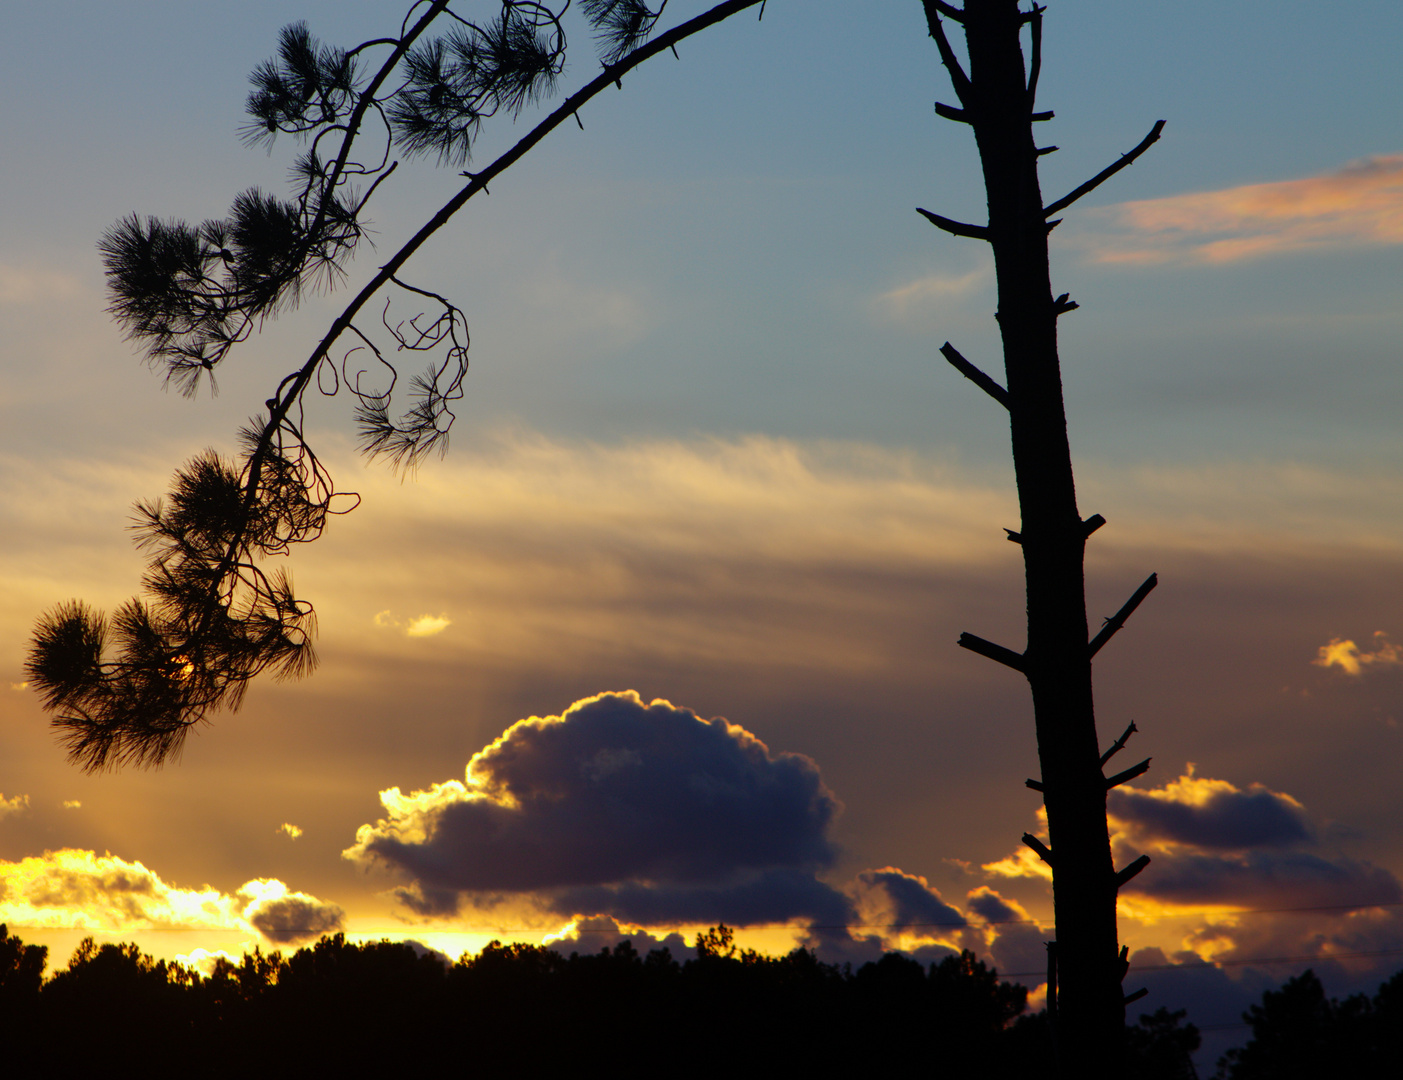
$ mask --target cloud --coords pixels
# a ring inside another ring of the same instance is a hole
[[[1143,853],[1151,854],[1152,864],[1123,888],[1122,897],[1137,916],[1150,919],[1206,909],[1239,908],[1261,909],[1318,906],[1362,909],[1403,900],[1403,884],[1387,869],[1334,852],[1317,850],[1320,832],[1297,799],[1256,783],[1243,790],[1226,781],[1196,776],[1191,764],[1182,776],[1160,788],[1145,791],[1124,785],[1108,793],[1108,821],[1117,865],[1124,865]],[[983,868],[991,874],[1010,877],[1051,877],[1038,859],[1020,850]]]
[[[6,798],[0,791],[0,819],[15,814],[21,813],[29,807],[29,796],[24,794]]]
[[[989,887],[980,887],[970,892],[967,899],[967,910],[983,919],[986,943],[980,951],[987,954],[995,967],[1004,974],[1017,973],[1019,981],[1036,987],[1043,979],[1040,972],[1045,971],[1047,959],[1046,942],[1056,935],[1052,928],[1042,928],[1016,900],[1004,897]]]
[[[997,877],[1043,879],[1050,882],[1053,876],[1051,868],[1042,858],[1026,845],[1021,844],[1008,855],[999,860],[981,865],[981,869],[987,874]],[[1045,805],[1036,809],[1037,826],[1033,832],[1046,845],[1049,841],[1049,835]]]
[[[727,875],[729,879],[716,884],[702,883],[631,882],[564,889],[553,896],[551,906],[557,913],[573,910],[606,911],[632,924],[647,925],[727,923],[742,926],[783,924],[795,920],[817,925],[846,926],[855,918],[851,900],[844,892],[816,878],[811,871],[782,868],[761,871],[745,870]]]
[[[857,876],[856,885],[865,924],[879,924],[886,930],[918,930],[931,937],[968,925],[966,918],[959,910],[947,904],[925,878],[890,866],[884,868],[864,871]]]
[[[405,624],[393,616],[389,608],[376,613],[372,621],[376,627],[403,629],[407,637],[425,637],[437,635],[453,623],[445,614],[435,615],[424,613]]]
[[[1253,851],[1226,855],[1181,851],[1155,856],[1151,867],[1126,886],[1126,890],[1166,904],[1188,907],[1237,906],[1255,908],[1323,906],[1360,909],[1403,901],[1403,889],[1392,872],[1369,863],[1341,857],[1332,859],[1304,851]]]
[[[1335,246],[1403,243],[1403,153],[1359,160],[1326,175],[1125,203],[1095,213],[1109,228],[1092,238],[1092,258],[1098,262],[1128,264],[1192,263],[1220,264]]]
[[[1275,987],[1292,968],[1270,962],[1285,957],[1296,970],[1308,965],[1332,975],[1343,993],[1372,987],[1395,967],[1403,945],[1403,885],[1389,869],[1324,848],[1337,830],[1319,828],[1296,798],[1255,783],[1242,788],[1222,780],[1196,776],[1191,765],[1181,777],[1151,791],[1122,786],[1108,793],[1108,816],[1116,867],[1124,866],[1144,852],[1153,862],[1119,892],[1121,936],[1132,944],[1129,990],[1149,986],[1155,1005],[1190,1008],[1190,1019],[1200,1024],[1229,1024],[1267,988]],[[1037,972],[1047,963],[1042,941],[1051,934],[1032,924],[1003,925],[985,950],[1002,972]],[[990,874],[1023,878],[1050,878],[1041,861],[1022,849],[983,868]],[[971,892],[967,910],[985,918],[1021,908],[1011,901],[977,895]],[[1045,812],[1039,809],[1039,836],[1047,840]]]
[[[208,886],[188,890],[169,883],[141,863],[81,849],[61,849],[13,862],[0,860],[0,923],[30,927],[128,933],[139,930],[201,929],[260,933],[269,942],[283,944],[315,936],[341,927],[342,910],[301,892],[290,892],[279,880],[265,879],[252,880],[230,895]]]
[[[859,873],[852,887],[864,929],[877,932],[861,937],[830,932],[809,934],[809,943],[829,962],[865,962],[870,951],[899,950],[927,964],[967,948],[1007,972],[1041,972],[1047,963],[1045,941],[1048,935],[1019,903],[984,885],[968,893],[965,912],[946,900],[922,877],[891,866]],[[1023,980],[1036,986],[1040,980],[1024,975]]]
[[[63,809],[70,810],[80,809],[82,806],[81,800],[65,800],[61,802],[61,806]]]
[[[296,840],[303,835],[303,830],[299,827],[293,824],[287,823],[283,823],[277,831],[286,835],[292,840]]]
[[[989,924],[1001,924],[1025,921],[1028,917],[1026,910],[1018,903],[1000,896],[995,890],[986,886],[971,891],[968,897],[968,909]]]
[[[1273,792],[1257,783],[1242,791],[1226,781],[1194,776],[1193,764],[1188,765],[1185,775],[1159,789],[1144,790],[1122,785],[1107,794],[1108,811],[1117,827],[1139,846],[1181,844],[1207,849],[1241,849],[1257,847],[1281,847],[1311,840],[1313,833],[1304,815],[1304,807],[1289,795]]]
[[[687,944],[682,934],[675,932],[659,937],[654,937],[641,928],[626,929],[614,918],[607,916],[586,917],[577,915],[562,929],[545,937],[541,944],[567,955],[571,952],[591,953],[613,948],[625,940],[640,954],[645,955],[652,950],[667,949],[675,960],[681,962],[695,957],[695,948]]]
[[[289,944],[344,930],[344,912],[339,906],[323,902],[305,893],[288,891],[285,885],[276,879],[260,880],[247,882],[238,892],[239,897],[247,899],[248,903],[241,913],[242,917],[266,939],[274,944]]]
[[[0,307],[35,307],[64,301],[76,295],[80,289],[77,279],[70,275],[60,272],[0,264]]]
[[[1403,664],[1403,648],[1388,641],[1384,631],[1376,631],[1373,635],[1376,647],[1371,651],[1361,651],[1353,640],[1334,638],[1326,645],[1321,647],[1312,663],[1323,668],[1339,667],[1349,676],[1360,676],[1367,670],[1378,670]]]
[[[451,620],[443,615],[436,616],[425,614],[411,621],[406,630],[406,634],[411,637],[424,637],[436,635],[451,625]]]
[[[399,897],[423,915],[455,912],[465,894],[482,903],[505,894],[527,896],[553,911],[607,913],[637,924],[689,921],[771,922],[800,917],[845,920],[850,908],[845,896],[813,877],[837,855],[827,832],[840,807],[810,758],[772,751],[754,735],[720,717],[709,721],[659,698],[647,704],[630,690],[579,700],[559,715],[521,720],[469,761],[463,783],[451,780],[405,795],[396,787],[380,793],[387,818],[361,827],[346,859],[385,865],[411,879]]]
[[[176,954],[175,961],[188,969],[195,971],[208,978],[220,960],[237,967],[241,962],[241,957],[235,956],[223,950],[209,950],[199,947],[184,954]]]
[[[993,268],[991,263],[962,274],[928,274],[879,294],[872,302],[873,312],[892,321],[903,322],[918,319],[934,306],[943,306],[944,302],[965,299],[993,283]]]

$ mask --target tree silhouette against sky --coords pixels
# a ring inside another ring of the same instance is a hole
[[[923,0],[929,26],[961,106],[935,105],[938,115],[973,127],[984,175],[989,215],[987,225],[959,223],[923,209],[918,212],[947,233],[987,241],[994,252],[1006,386],[997,384],[947,342],[941,350],[949,362],[1008,411],[1021,518],[1019,529],[1007,535],[1024,553],[1028,643],[1021,654],[966,632],[958,643],[1026,676],[1033,698],[1041,777],[1027,784],[1043,795],[1052,849],[1028,833],[1023,840],[1052,868],[1057,942],[1049,945],[1049,1012],[1054,1016],[1061,1072],[1066,1076],[1107,1077],[1118,1074],[1124,1025],[1123,981],[1129,954],[1117,944],[1116,893],[1150,861],[1144,855],[1119,872],[1113,867],[1106,813],[1106,790],[1146,772],[1149,760],[1108,778],[1102,770],[1135,730],[1133,723],[1103,754],[1098,740],[1092,685],[1092,659],[1157,583],[1151,575],[1116,614],[1089,640],[1084,583],[1085,542],[1105,521],[1099,514],[1083,519],[1077,505],[1057,344],[1057,319],[1078,306],[1066,295],[1052,296],[1047,237],[1059,220],[1054,216],[1136,159],[1160,136],[1161,120],[1137,147],[1069,194],[1044,206],[1038,178],[1038,159],[1057,147],[1038,148],[1033,126],[1054,116],[1037,110],[1036,94],[1041,65],[1042,7],[1021,11],[1017,0],[971,0],[962,11],[941,0]],[[967,44],[968,73],[951,47],[941,16],[962,26]],[[1027,28],[1032,53],[1025,64],[1021,35]]]
[[[303,433],[305,398],[311,392],[352,394],[362,450],[402,467],[444,448],[467,370],[469,337],[465,315],[452,301],[399,276],[412,255],[474,197],[561,123],[579,121],[579,109],[638,65],[690,36],[764,0],[730,0],[649,39],[666,3],[653,10],[639,0],[582,0],[581,7],[594,33],[603,71],[564,100],[505,153],[476,171],[463,171],[467,183],[385,262],[337,317],[300,366],[287,374],[240,435],[242,454],[233,462],[209,450],[179,470],[166,499],[137,505],[137,543],[152,554],[143,583],[148,597],[129,600],[108,618],[78,601],[62,604],[39,620],[27,669],[75,761],[90,771],[127,764],[159,765],[178,753],[189,730],[219,709],[237,710],[250,680],[265,671],[284,678],[307,674],[314,665],[315,610],[296,596],[286,571],[266,571],[259,562],[320,536],[330,516],[353,508],[357,497],[339,494]],[[495,18],[475,24],[452,13],[447,0],[412,3],[397,37],[376,39],[347,50],[322,45],[301,23],[283,29],[278,56],[253,72],[244,137],[252,145],[290,135],[304,146],[294,165],[295,191],[287,201],[253,188],[235,198],[228,217],[198,225],[132,214],[101,239],[113,314],[181,392],[194,395],[238,345],[311,289],[336,285],[363,234],[362,215],[371,197],[396,168],[393,151],[463,167],[483,126],[497,116],[512,118],[553,91],[565,64],[564,5],[505,0]],[[422,353],[427,367],[402,388],[395,356]],[[436,38],[427,33],[440,17],[448,28]]]
[[[284,572],[264,570],[264,560],[319,537],[330,516],[354,508],[356,497],[339,493],[303,434],[307,394],[352,395],[362,450],[402,468],[445,446],[467,370],[469,338],[465,314],[453,301],[402,276],[408,260],[457,212],[542,139],[639,64],[762,0],[730,0],[653,37],[667,0],[652,9],[640,0],[581,0],[603,67],[599,75],[568,96],[503,155],[474,171],[471,150],[484,125],[552,96],[564,67],[566,5],[506,0],[489,20],[469,22],[440,0],[411,6],[397,35],[342,49],[323,45],[300,23],[283,29],[278,56],[255,70],[244,136],[252,145],[290,136],[301,144],[291,199],[252,189],[236,197],[227,217],[198,224],[132,215],[111,228],[101,242],[115,316],[182,393],[194,394],[239,345],[309,290],[339,285],[364,234],[363,211],[397,166],[391,154],[435,157],[467,181],[358,291],[299,366],[285,375],[243,432],[237,460],[207,451],[179,470],[166,499],[138,505],[138,544],[150,553],[144,598],[129,600],[109,618],[74,600],[42,617],[27,667],[74,761],[86,769],[161,764],[177,754],[189,730],[220,709],[236,709],[254,676],[302,676],[314,666],[315,614]],[[929,28],[960,105],[936,105],[938,115],[974,128],[990,207],[988,224],[964,224],[921,210],[941,230],[992,244],[1007,383],[988,378],[947,342],[943,355],[1008,411],[1022,522],[1008,537],[1023,547],[1029,633],[1022,653],[964,634],[960,644],[1023,673],[1032,691],[1042,775],[1028,784],[1044,795],[1052,846],[1024,837],[1053,870],[1057,941],[1049,967],[1049,998],[1064,1075],[1111,1076],[1122,1054],[1126,955],[1117,942],[1116,893],[1148,860],[1113,869],[1106,820],[1106,790],[1148,769],[1148,761],[1107,779],[1102,768],[1135,728],[1102,752],[1095,727],[1091,659],[1156,583],[1153,574],[1089,642],[1082,568],[1086,541],[1104,519],[1081,517],[1076,502],[1057,351],[1057,319],[1077,305],[1051,292],[1047,239],[1058,213],[1139,156],[1159,135],[1161,121],[1137,148],[1066,196],[1044,206],[1038,182],[1034,124],[1053,116],[1036,110],[1043,7],[1021,10],[1017,0],[969,0],[963,10],[941,0],[922,0]],[[950,43],[942,17],[964,30],[968,72]],[[425,371],[402,374],[394,357],[422,353]]]

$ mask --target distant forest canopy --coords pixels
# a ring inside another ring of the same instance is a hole
[[[339,933],[288,956],[256,950],[237,964],[219,957],[210,976],[143,954],[136,945],[81,943],[65,969],[44,980],[47,948],[26,944],[0,925],[0,1038],[16,1075],[62,1076],[110,1068],[136,1054],[146,1075],[267,1076],[431,1066],[510,1069],[530,1077],[603,1059],[613,1075],[697,1075],[717,1072],[835,1075],[899,1067],[932,1077],[1045,1076],[1051,1065],[1052,1035],[1046,1012],[1029,1012],[1026,987],[1004,981],[967,951],[928,966],[894,951],[858,968],[823,963],[802,947],[777,958],[738,948],[724,924],[697,936],[697,957],[679,964],[665,948],[640,955],[627,940],[596,953],[563,954],[541,946],[494,943],[451,964],[440,954],[403,942],[352,943]],[[1385,1075],[1403,1052],[1403,971],[1390,978],[1373,998],[1327,999],[1319,980],[1307,970],[1244,1014],[1253,1037],[1218,1063],[1221,1080],[1254,1080]],[[1130,1080],[1191,1080],[1199,1033],[1183,1013],[1160,1009],[1129,1029]]]

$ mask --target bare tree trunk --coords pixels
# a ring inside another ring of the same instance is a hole
[[[1024,553],[1028,623],[1026,651],[1020,654],[965,633],[959,644],[1023,672],[1032,692],[1042,778],[1029,784],[1044,794],[1052,850],[1029,835],[1024,839],[1053,869],[1056,934],[1055,1031],[1061,1075],[1096,1079],[1119,1074],[1125,1010],[1121,985],[1125,964],[1117,941],[1116,899],[1118,888],[1145,864],[1140,860],[1118,878],[1113,866],[1107,825],[1104,763],[1124,739],[1102,758],[1095,724],[1091,657],[1154,584],[1153,576],[1095,641],[1089,642],[1082,567],[1086,539],[1103,521],[1098,515],[1084,522],[1078,511],[1067,432],[1057,344],[1057,318],[1076,305],[1051,293],[1048,250],[1049,216],[1131,161],[1159,136],[1160,124],[1141,146],[1067,198],[1044,207],[1038,176],[1034,124],[1052,116],[1034,112],[1041,43],[1041,9],[1021,13],[1017,0],[967,0],[963,10],[935,0],[924,0],[928,20],[962,107],[936,106],[942,116],[972,125],[980,154],[990,214],[987,226],[967,225],[921,210],[933,223],[951,233],[983,239],[994,248],[1006,390],[946,345],[946,358],[1008,409],[1022,523],[1009,537],[1021,544]],[[943,32],[941,14],[964,25],[970,72],[964,73]],[[1020,33],[1031,27],[1031,65],[1026,68]],[[1145,771],[1139,765],[1114,783]]]

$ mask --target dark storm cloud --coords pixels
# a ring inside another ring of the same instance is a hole
[[[289,893],[257,900],[244,910],[244,917],[265,939],[276,944],[291,944],[344,930],[344,911],[337,905],[323,902],[304,893]]]
[[[1014,978],[1027,986],[1034,986],[1043,981],[1047,963],[1047,942],[1055,937],[1055,932],[1050,927],[1045,931],[1036,925],[1022,924],[1001,925],[992,941],[983,952],[987,952],[987,958],[1004,977]]]
[[[649,925],[671,922],[702,924],[722,922],[739,926],[780,923],[798,918],[819,924],[842,927],[852,922],[854,914],[851,898],[802,870],[777,869],[719,885],[665,885],[633,882],[617,885],[566,889],[551,899],[552,909],[563,914],[575,911],[607,911],[626,922]]]
[[[1332,860],[1305,851],[1253,851],[1238,855],[1183,853],[1156,855],[1148,871],[1137,876],[1124,888],[1164,902],[1183,905],[1228,905],[1259,908],[1270,907],[1339,906],[1361,908],[1398,902],[1403,896],[1398,879],[1386,869],[1365,862],[1342,858]]]
[[[824,926],[811,928],[802,936],[800,944],[805,948],[813,951],[821,962],[842,965],[849,964],[856,969],[867,963],[880,960],[887,950],[881,935],[855,934],[849,929]],[[941,959],[955,951],[941,947],[931,947],[940,953],[932,959]]]
[[[1025,918],[1025,914],[1006,900],[991,888],[982,887],[970,893],[968,897],[968,908],[987,922],[997,924],[1015,922]]]
[[[450,782],[404,796],[395,788],[381,794],[388,818],[361,828],[347,858],[380,862],[412,879],[400,898],[423,915],[455,911],[461,895],[504,897],[527,894],[556,912],[605,912],[633,921],[688,919],[752,922],[807,917],[845,921],[852,907],[846,898],[813,876],[832,864],[836,853],[827,832],[841,805],[823,783],[815,762],[801,755],[773,752],[749,732],[720,718],[706,720],[660,699],[646,706],[635,693],[604,694],[578,702],[560,716],[522,720],[470,760],[465,783]]]
[[[1301,805],[1290,797],[1256,785],[1244,791],[1223,782],[1200,780],[1190,775],[1164,789],[1152,793],[1131,788],[1114,788],[1107,796],[1108,811],[1141,842],[1168,842],[1215,850],[1236,850],[1261,847],[1285,847],[1312,839],[1312,832]]]
[[[932,889],[923,878],[905,872],[895,867],[886,867],[881,869],[865,871],[858,876],[859,891],[868,893],[869,902],[871,891],[881,894],[885,901],[887,929],[924,928],[934,931],[957,928],[967,925],[965,918],[958,910],[945,902],[936,890]]]

